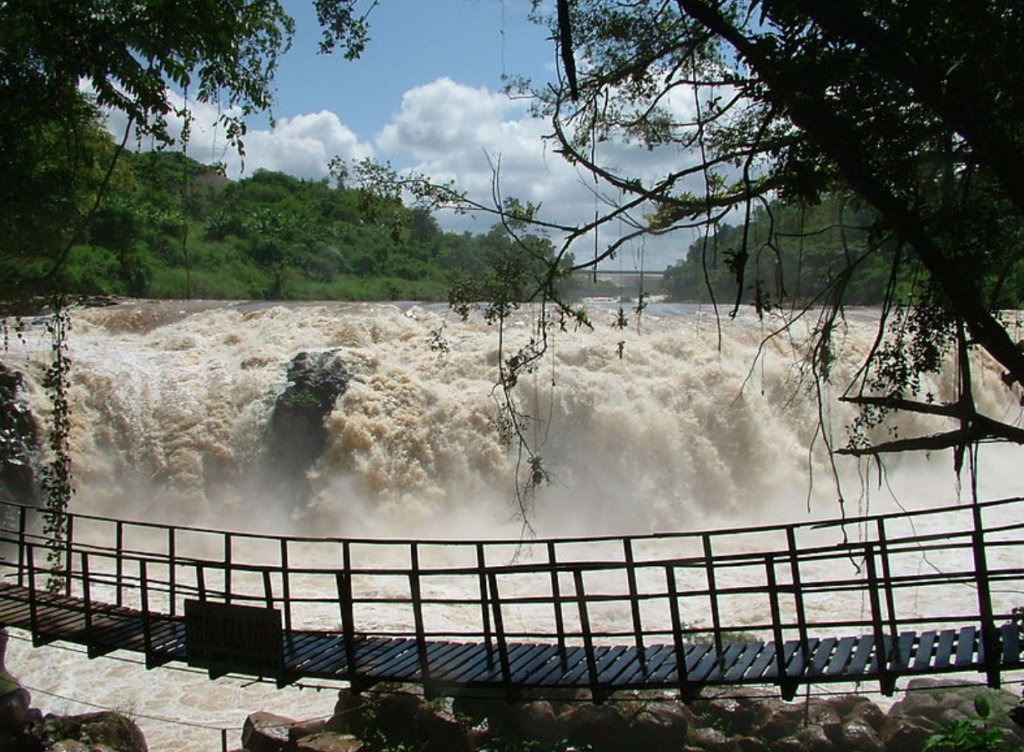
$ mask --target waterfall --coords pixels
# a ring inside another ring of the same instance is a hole
[[[503,441],[495,389],[499,357],[497,330],[480,317],[461,322],[442,305],[270,304],[141,301],[73,312],[70,342],[74,511],[226,528],[334,536],[513,537],[523,529],[515,499],[517,448]],[[800,322],[784,335],[765,339],[780,323],[745,314],[718,322],[707,308],[656,304],[624,330],[613,326],[617,305],[592,306],[593,330],[548,330],[549,350],[536,370],[520,379],[514,390],[532,444],[543,457],[552,482],[538,487],[529,520],[539,535],[645,532],[836,517],[839,494],[819,424],[819,402],[804,361],[807,327]],[[307,718],[331,713],[335,695],[280,691],[164,669],[153,672],[109,658],[88,662],[83,655],[12,640],[8,663],[34,693],[35,704],[60,712],[90,711],[67,697],[138,714],[153,750],[216,749],[219,731],[158,723],[152,716],[238,729],[248,712],[259,709]],[[951,503],[959,495],[949,452],[890,458],[883,476],[871,461],[838,458],[836,469],[850,513]],[[269,430],[282,395],[301,401],[288,370],[301,353],[322,358],[345,377],[345,387],[331,393],[315,457],[303,457],[302,492],[280,487],[297,465]],[[875,336],[875,312],[851,313],[837,343],[836,384],[823,394],[820,406],[831,443],[843,446],[853,411],[836,400]],[[48,407],[40,383],[51,349],[41,322],[29,323],[0,359],[9,368],[25,375],[20,393],[43,424]],[[1018,448],[982,447],[982,495],[1014,495]],[[994,367],[980,359],[974,376],[981,411],[1006,421],[1020,415]],[[506,357],[534,336],[534,310],[523,310],[505,331]],[[918,415],[894,425],[902,436],[939,430]],[[945,374],[925,384],[939,401],[955,395],[953,377]]]
[[[75,510],[167,521],[302,532],[328,528],[334,535],[421,535],[469,537],[509,533],[515,524],[516,449],[503,442],[495,385],[499,355],[497,331],[481,319],[459,320],[443,306],[347,304],[283,305],[144,301],[74,312],[71,342]],[[530,520],[546,534],[641,532],[793,518],[837,515],[839,494],[819,424],[819,405],[803,356],[804,324],[766,340],[779,323],[746,315],[717,322],[706,308],[661,304],[625,330],[614,327],[615,307],[592,307],[593,330],[549,330],[548,353],[534,372],[520,379],[515,392],[532,444],[542,456],[551,481],[537,489]],[[291,493],[272,479],[289,478],[285,451],[269,432],[276,404],[289,387],[289,366],[297,354],[333,353],[348,382],[327,414],[322,452],[310,460],[302,492]],[[957,495],[948,455],[891,458],[883,489],[871,462],[840,459],[838,469],[847,502],[866,503],[865,486],[883,504],[891,487],[901,504],[931,504]],[[836,384],[821,400],[830,441],[841,447],[854,412],[835,399],[875,336],[873,315],[866,311],[851,317],[841,339]],[[3,359],[38,383],[49,352],[44,333],[30,328],[23,343],[14,343]],[[984,409],[997,417],[1013,411],[996,369],[982,365],[976,374]],[[507,327],[505,358],[533,335],[533,312],[525,311]],[[985,450],[987,492],[1003,493],[1005,451]],[[918,416],[900,421],[900,435],[930,430]],[[954,395],[951,376],[927,386],[939,398]],[[45,415],[43,394],[28,384],[35,411]]]

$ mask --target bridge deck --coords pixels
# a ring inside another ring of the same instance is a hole
[[[283,637],[284,672],[272,678],[282,684],[306,677],[345,681],[360,686],[383,682],[419,682],[434,691],[450,691],[454,688],[499,688],[514,695],[517,690],[588,689],[598,698],[623,689],[675,689],[689,695],[708,685],[777,683],[789,697],[797,684],[878,680],[890,686],[899,676],[983,670],[987,667],[980,630],[972,625],[960,628],[901,633],[896,641],[885,636],[881,652],[873,635],[785,641],[781,662],[773,642],[737,642],[723,645],[720,653],[711,643],[682,645],[686,672],[680,673],[676,645],[656,645],[642,649],[631,645],[569,646],[540,643],[508,643],[502,651],[487,644],[432,640],[425,644],[425,656],[417,639],[368,637],[347,638],[339,632],[285,630]],[[143,654],[149,667],[189,660],[185,619],[104,604],[87,603],[82,599],[0,583],[0,625],[31,631],[36,646],[59,640],[87,646],[90,658],[119,650]],[[1023,668],[1021,635],[1017,625],[1009,622],[999,627],[999,662],[1004,671]]]

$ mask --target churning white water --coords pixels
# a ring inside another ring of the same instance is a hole
[[[516,537],[524,528],[515,499],[517,450],[502,439],[496,377],[500,354],[497,330],[478,317],[462,323],[443,306],[344,304],[303,305],[139,302],[74,312],[71,340],[75,511],[214,527],[329,536]],[[876,333],[870,311],[851,317],[841,339],[836,388],[821,399],[826,428],[819,426],[819,403],[803,362],[804,325],[765,341],[778,324],[747,314],[718,323],[707,309],[657,304],[623,330],[612,326],[618,306],[597,305],[591,309],[595,330],[548,330],[549,352],[534,372],[518,381],[516,399],[551,480],[534,497],[528,521],[539,536],[653,532],[837,516],[841,493],[851,512],[949,504],[957,499],[949,453],[891,459],[882,484],[873,464],[839,458],[837,487],[823,439],[842,446],[854,413],[835,399]],[[106,658],[95,661],[55,648],[32,650],[16,639],[9,649],[8,667],[35,691],[35,705],[56,712],[84,712],[75,699],[137,713],[153,750],[217,749],[220,732],[150,721],[152,715],[231,729],[232,747],[246,714],[261,708],[304,719],[330,714],[334,693],[283,691],[162,669],[154,672]],[[298,352],[335,351],[353,378],[328,419],[328,446],[309,471],[307,499],[268,492],[276,458],[267,453],[267,424],[276,399],[287,386],[287,365]],[[45,398],[38,384],[51,347],[42,328],[30,326],[1,359],[30,376],[29,399],[38,414],[45,413]],[[982,447],[981,495],[1014,495],[1014,451]],[[1012,421],[1018,410],[993,367],[978,362],[981,411]],[[504,358],[536,336],[533,312],[525,311],[506,334]],[[952,375],[926,386],[939,400],[953,398]],[[938,427],[904,421],[899,435],[928,432]]]

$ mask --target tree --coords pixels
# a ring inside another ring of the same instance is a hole
[[[0,251],[5,258],[48,258],[49,264],[25,274],[20,263],[0,268],[0,287],[7,296],[33,282],[36,290],[48,288],[77,239],[84,234],[100,202],[119,152],[98,147],[92,135],[98,130],[98,108],[120,113],[128,124],[122,147],[132,132],[168,147],[176,141],[172,119],[183,121],[182,138],[187,140],[192,104],[216,103],[227,140],[242,150],[246,116],[266,110],[273,100],[273,79],[279,57],[288,48],[295,25],[278,0],[212,0],[125,2],[118,0],[8,0],[0,5],[0,182]],[[324,32],[321,48],[326,53],[340,46],[351,56],[358,55],[366,41],[366,20],[354,11],[355,0],[313,0]]]
[[[50,515],[46,523],[55,563],[64,533],[62,514],[71,498],[67,405],[68,369],[65,342],[69,322],[63,304],[60,275],[72,250],[89,229],[116,168],[119,154],[133,131],[168,146],[174,141],[169,118],[181,118],[186,139],[191,118],[189,102],[217,102],[228,140],[241,148],[245,115],[266,109],[271,102],[273,76],[279,55],[287,48],[294,25],[278,0],[209,0],[126,2],[122,0],[6,0],[0,4],[0,202],[0,295],[5,301],[42,293],[53,297],[54,315],[50,326],[55,359],[45,378],[55,412],[49,440],[52,458],[43,478]],[[325,34],[322,47],[326,52],[340,44],[356,54],[365,40],[365,25],[353,11],[354,0],[314,0]],[[98,107],[121,113],[128,123],[120,146],[111,150],[100,134]]]
[[[858,271],[887,254],[889,282],[878,341],[844,398],[865,408],[864,426],[881,420],[890,409],[910,410],[950,418],[956,427],[938,435],[874,445],[857,441],[845,450],[855,454],[953,447],[959,469],[969,448],[986,439],[1024,443],[1024,430],[978,413],[971,391],[969,350],[981,350],[1002,366],[1006,387],[1017,394],[1024,383],[1024,351],[1000,316],[999,307],[1021,300],[1007,285],[1019,277],[1024,246],[1024,72],[1015,61],[1024,39],[1024,10],[1008,0],[674,0],[558,0],[558,15],[539,20],[550,24],[561,49],[563,84],[534,92],[537,110],[549,117],[562,155],[623,193],[621,205],[569,233],[566,248],[588,230],[646,208],[646,220],[634,233],[658,233],[703,228],[700,255],[706,265],[715,249],[716,234],[726,218],[740,217],[741,231],[728,265],[734,283],[733,310],[748,287],[774,285],[756,275],[755,260],[776,247],[773,237],[755,244],[751,231],[756,208],[771,215],[781,201],[793,207],[811,207],[836,194],[871,211],[875,218],[861,246],[845,245],[842,268],[814,295],[820,309],[813,366],[821,379],[830,376],[829,340],[841,322],[842,306]],[[602,143],[629,142],[670,154],[669,168],[654,177],[623,173],[600,159]],[[920,372],[943,367],[949,353],[961,371],[961,394],[941,405],[917,398]],[[922,271],[908,306],[896,305],[895,284],[914,265]],[[788,291],[776,284],[772,301],[784,301]],[[614,243],[599,260],[615,254]]]

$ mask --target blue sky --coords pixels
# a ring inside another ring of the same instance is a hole
[[[361,60],[317,54],[320,34],[311,0],[284,0],[285,9],[296,19],[297,30],[292,49],[282,58],[276,80],[277,98],[271,114],[250,120],[244,159],[226,146],[223,133],[212,125],[218,116],[215,106],[189,104],[196,119],[188,146],[189,155],[205,163],[225,162],[230,178],[244,177],[260,169],[278,170],[306,179],[323,179],[333,156],[356,160],[368,157],[429,176],[438,181],[453,181],[458,188],[482,203],[490,202],[496,166],[500,164],[501,194],[541,204],[544,218],[567,224],[585,223],[599,206],[618,200],[552,152],[549,124],[530,115],[527,101],[511,99],[503,93],[504,76],[525,76],[540,84],[555,78],[555,49],[548,30],[527,20],[532,0],[380,0],[370,15],[371,40]],[[661,268],[682,256],[690,240],[681,238],[628,248],[614,264],[620,269]],[[665,168],[665,153],[609,145],[605,160],[640,175]],[[440,213],[436,216],[445,230],[485,232],[495,219]],[[593,241],[587,238],[575,251],[579,257],[592,253]],[[607,228],[597,244],[605,244],[617,234],[616,228]]]
[[[445,77],[472,88],[484,87],[495,92],[502,88],[502,75],[524,74],[539,80],[551,74],[555,51],[546,29],[527,20],[531,0],[383,0],[370,12],[371,40],[360,60],[346,61],[340,54],[318,55],[319,29],[311,0],[286,0],[285,7],[296,21],[297,31],[291,51],[284,57],[278,76],[278,101],[274,114],[287,116],[327,109],[337,113],[359,136],[369,139],[379,131],[400,107],[403,93]]]

